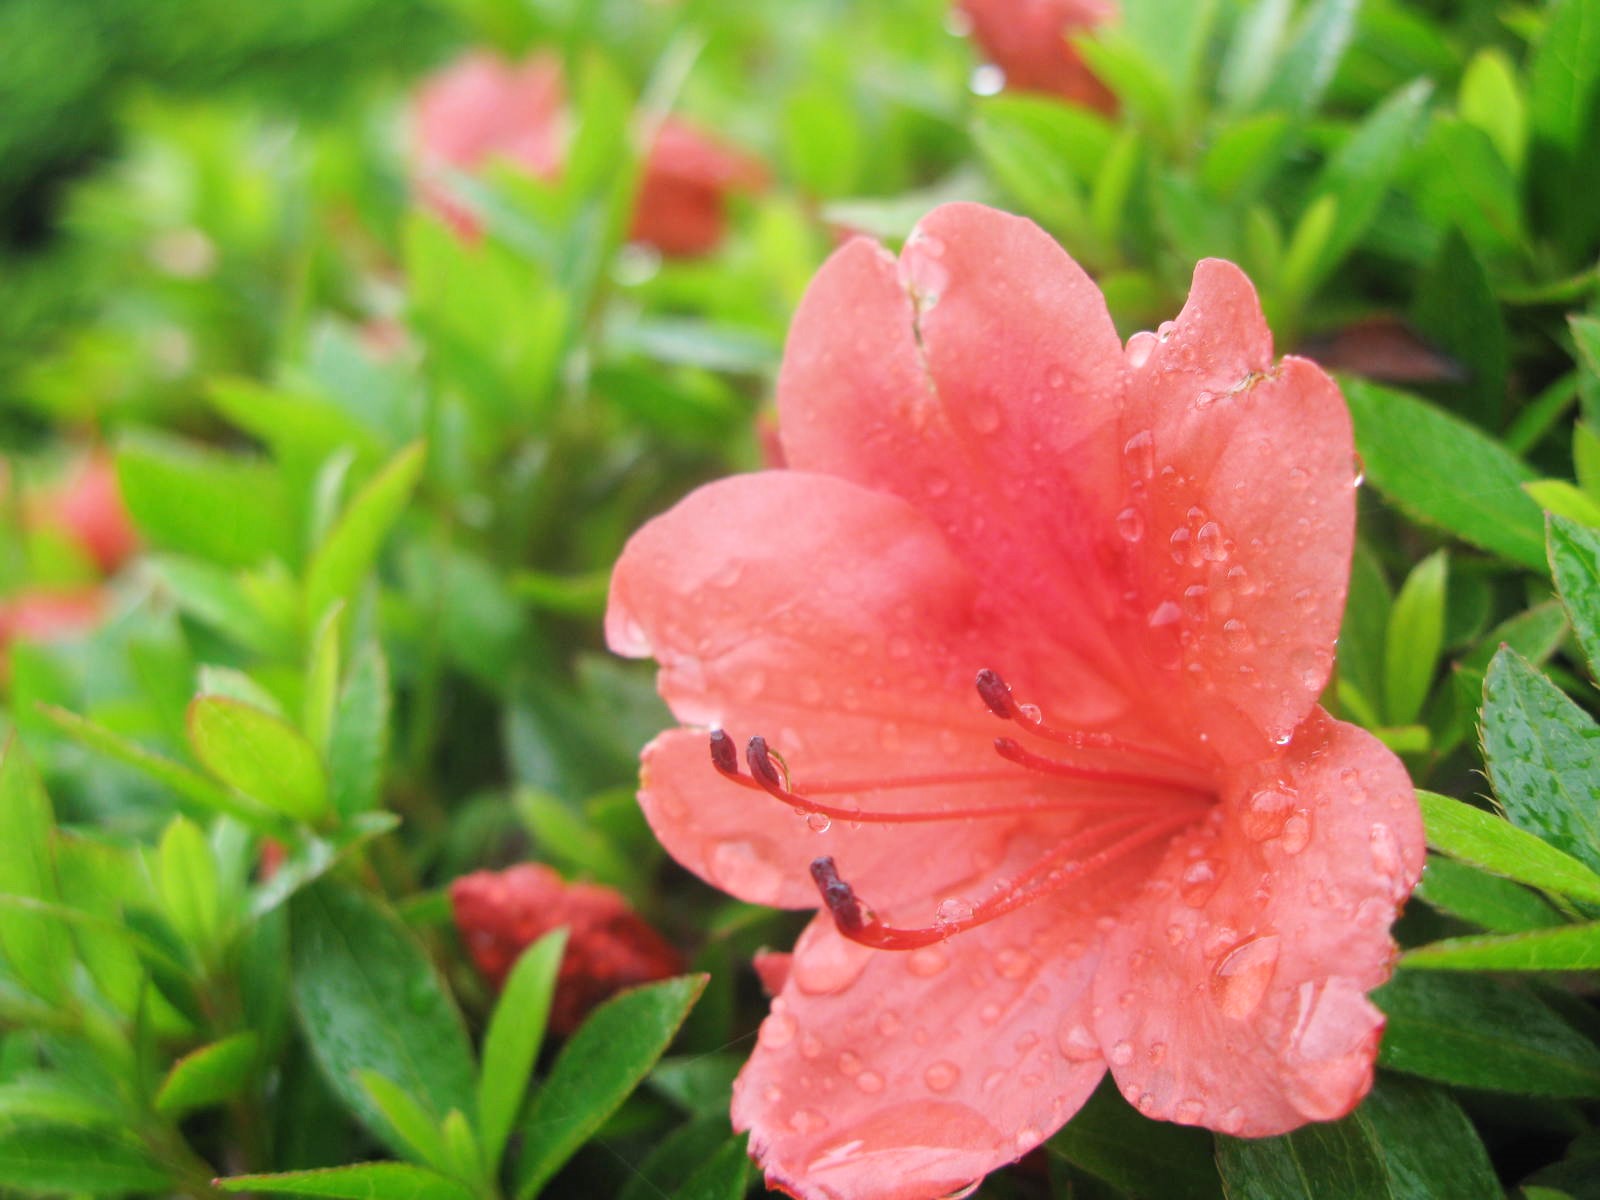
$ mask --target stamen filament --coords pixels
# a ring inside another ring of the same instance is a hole
[[[1172,792],[1203,797],[1210,795],[1206,789],[1164,778],[1078,765],[1044,757],[1027,750],[1011,738],[995,738],[994,747],[1000,756],[1021,766],[1054,776],[1106,784],[1127,785],[1162,789]]]
[[[976,905],[967,916],[920,929],[885,926],[839,874],[832,858],[818,858],[810,867],[823,901],[841,934],[857,943],[877,949],[909,951],[942,941],[953,935],[987,923],[1054,892],[1183,827],[1195,818],[1192,814],[1157,822],[1110,843],[1086,858],[1066,862],[1090,840],[1140,823],[1136,820],[1122,820],[1100,826],[1060,843],[1006,891]]]
[[[1192,769],[1193,764],[1172,752],[1130,743],[1107,733],[1096,731],[1058,729],[1047,724],[1036,707],[1018,703],[1011,688],[998,673],[986,667],[977,673],[976,686],[980,696],[993,714],[1002,719],[1014,721],[1042,739],[1081,750],[1101,750],[1153,760]]]
[[[713,765],[728,779],[748,788],[762,791],[802,812],[858,824],[907,824],[976,819],[1047,815],[1086,811],[1145,812],[1171,809],[1171,788],[1164,785],[1161,797],[1095,796],[1056,798],[1040,802],[907,812],[886,812],[845,808],[820,803],[811,796],[820,789],[808,787],[805,794],[792,789],[763,737],[752,737],[745,752],[751,775],[739,774],[736,757],[730,754],[733,742],[724,731],[717,730],[710,736]],[[853,791],[868,791],[883,787],[905,787],[967,781],[959,776],[933,776],[918,780],[902,778],[847,789]],[[1102,782],[1128,784],[1129,780],[1096,780]],[[1002,772],[993,778],[1010,779],[1010,775]],[[831,785],[834,790],[845,791],[842,785]]]

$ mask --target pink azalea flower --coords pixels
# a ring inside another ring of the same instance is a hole
[[[558,179],[566,154],[569,119],[560,65],[553,56],[539,53],[516,65],[485,53],[471,53],[428,80],[417,95],[413,122],[421,192],[426,201],[466,237],[477,234],[475,219],[452,198],[444,181],[447,171],[471,171],[497,159],[507,160],[540,180]],[[685,120],[670,117],[661,127],[646,157],[630,236],[673,256],[699,255],[713,249],[725,233],[727,196],[764,187],[766,175],[759,162],[726,147]]]
[[[681,723],[645,749],[640,802],[657,835],[681,864],[750,903],[823,908],[770,979],[782,986],[734,1092],[733,1115],[774,1183],[805,1199],[937,1197],[1029,1151],[1070,1117],[1109,1069],[1126,1097],[1147,1115],[1253,1137],[1348,1113],[1369,1088],[1383,1017],[1365,996],[1391,973],[1390,923],[1421,872],[1424,837],[1405,769],[1375,738],[1316,707],[1331,670],[1353,541],[1355,484],[1350,420],[1336,385],[1307,359],[1277,362],[1253,287],[1231,263],[1203,261],[1177,320],[1120,344],[1100,293],[1080,268],[1033,223],[974,205],[950,205],[926,217],[897,259],[863,238],[834,253],[812,284],[792,326],[778,389],[786,466],[704,486],[634,536],[615,570],[606,628],[614,650],[660,661],[660,688]]]
[[[109,456],[102,453],[90,453],[75,463],[60,486],[33,499],[30,504],[31,516],[37,523],[58,526],[79,544],[105,574],[112,574],[138,549],[138,537],[121,497],[114,466]]]
[[[1008,86],[1021,90],[1046,92],[1109,114],[1117,105],[1112,93],[1093,75],[1067,39],[1074,34],[1100,26],[1115,18],[1119,10],[1114,0],[959,0],[959,8],[971,23],[973,37],[992,62],[1004,71]]]

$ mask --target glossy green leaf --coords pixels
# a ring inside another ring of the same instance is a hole
[[[1520,486],[1533,478],[1531,471],[1483,433],[1412,396],[1352,378],[1343,384],[1355,425],[1357,445],[1371,483],[1408,514],[1524,566],[1544,569],[1543,515]]]
[[[1547,544],[1549,560],[1556,587],[1589,666],[1591,677],[1600,678],[1600,533],[1561,517],[1552,517],[1547,528]]]
[[[344,606],[337,604],[325,614],[313,637],[307,665],[301,724],[306,736],[319,755],[326,755],[337,708],[341,659],[340,624]]]
[[[1084,1106],[1047,1144],[1047,1152],[1130,1194],[1169,1197],[1173,1200],[1210,1200],[1222,1197],[1222,1185],[1213,1157],[1213,1139],[1206,1130],[1149,1120],[1130,1107],[1108,1078]]]
[[[1461,937],[1435,942],[1410,951],[1402,958],[1401,965],[1408,968],[1442,970],[1553,971],[1585,971],[1600,968],[1600,924],[1587,923],[1559,928],[1516,933],[1508,936]]]
[[[1430,855],[1416,895],[1434,908],[1494,932],[1517,932],[1563,924],[1561,915],[1537,895],[1516,883],[1450,858]]]
[[[383,541],[408,502],[422,473],[427,447],[418,442],[402,451],[356,494],[313,556],[306,575],[306,613],[312,622],[320,621],[332,603],[350,599],[361,581],[371,569]]]
[[[1578,151],[1593,115],[1596,93],[1600,86],[1600,0],[1554,0],[1548,25],[1534,55],[1529,72],[1529,115],[1534,134],[1569,153]]]
[[[157,1111],[168,1117],[179,1117],[191,1111],[223,1102],[238,1094],[246,1085],[255,1066],[260,1047],[260,1040],[254,1032],[244,1032],[200,1048],[177,1060],[167,1074],[154,1098]]]
[[[168,824],[160,842],[157,855],[157,881],[168,921],[181,937],[204,952],[214,946],[221,924],[221,888],[217,862],[203,832],[192,821],[179,817]]]
[[[1448,555],[1440,550],[1424,559],[1410,573],[1390,609],[1385,645],[1385,711],[1389,721],[1398,725],[1415,722],[1428,696],[1444,641]]]
[[[1262,92],[1258,107],[1283,109],[1300,114],[1310,113],[1319,104],[1352,39],[1360,0],[1315,0],[1301,18]]]
[[[544,1038],[551,1002],[567,940],[565,928],[545,935],[522,953],[506,980],[490,1020],[483,1044],[483,1064],[477,1090],[479,1126],[486,1157],[491,1165],[498,1164],[520,1108]]]
[[[365,1163],[359,1165],[267,1175],[246,1175],[218,1180],[216,1185],[224,1191],[334,1198],[338,1200],[475,1200],[472,1192],[463,1185],[432,1170],[401,1163]]]
[[[391,700],[388,666],[380,644],[372,640],[354,652],[332,718],[329,736],[328,762],[333,806],[343,819],[372,809],[379,805],[386,751],[388,747]]]
[[[327,1083],[349,1110],[400,1152],[406,1150],[355,1077],[360,1070],[380,1071],[421,1103],[437,1121],[452,1108],[472,1112],[474,1071],[471,1049],[461,1016],[421,947],[394,917],[360,892],[326,880],[300,892],[292,903],[292,992],[302,1031]]]
[[[49,1194],[120,1194],[130,1192],[166,1192],[174,1181],[142,1148],[120,1131],[83,1129],[64,1125],[21,1122],[0,1125],[0,1187]]]
[[[688,1182],[703,1166],[713,1160],[728,1142],[729,1120],[725,1109],[715,1115],[691,1120],[658,1139],[618,1194],[617,1200],[660,1200]]]
[[[256,707],[224,697],[201,694],[188,707],[189,739],[197,757],[215,777],[263,806],[303,822],[317,823],[329,814],[328,784],[314,749],[299,731],[284,721]]]
[[[1496,795],[1511,822],[1593,867],[1600,870],[1600,727],[1554,684],[1507,647],[1496,654],[1486,675],[1481,725],[1484,754]]]
[[[273,828],[277,820],[274,813],[250,800],[232,795],[190,768],[148,750],[113,731],[65,710],[46,705],[39,708],[42,715],[64,735],[94,751],[129,766],[169,788],[191,808],[206,812],[225,813],[256,829],[266,831]]]
[[[55,824],[50,802],[33,764],[13,736],[0,749],[0,855],[0,894],[51,904],[58,900],[53,843]],[[76,954],[68,929],[45,913],[10,906],[0,909],[0,953],[20,981],[46,1001],[61,998]]]
[[[1477,975],[1404,970],[1372,996],[1374,1001],[1389,1017],[1379,1055],[1380,1065],[1462,1087],[1553,1097],[1600,1097],[1600,1050],[1526,988]]]
[[[1594,528],[1600,528],[1600,503],[1578,488],[1564,480],[1556,479],[1543,479],[1524,484],[1524,489],[1545,512]]]
[[[1418,287],[1410,315],[1418,331],[1465,370],[1467,378],[1449,390],[1455,410],[1485,429],[1498,430],[1505,407],[1509,356],[1505,323],[1487,271],[1468,240],[1454,229],[1445,238]]]
[[[364,1069],[356,1071],[356,1077],[368,1098],[409,1150],[408,1157],[413,1157],[423,1165],[448,1171],[449,1155],[439,1121],[427,1112],[419,1101],[386,1076],[376,1071]]]
[[[1462,117],[1485,132],[1513,173],[1520,173],[1525,157],[1527,134],[1527,107],[1515,66],[1501,50],[1493,47],[1479,50],[1468,64],[1461,81],[1458,106]]]
[[[706,984],[705,976],[684,976],[622,993],[597,1009],[564,1047],[531,1104],[522,1128],[524,1148],[514,1176],[516,1200],[531,1200],[585,1141],[592,1136],[632,1091],[666,1049]]]
[[[122,496],[137,527],[156,547],[191,555],[224,566],[248,566],[269,558],[292,560],[296,544],[290,505],[283,478],[264,463],[203,448],[165,436],[143,434],[126,439],[117,452],[117,471]]]
[[[1552,893],[1600,905],[1600,875],[1583,863],[1500,816],[1444,796],[1419,789],[1418,798],[1422,811],[1429,845],[1477,867]]]
[[[681,1186],[672,1193],[672,1200],[742,1200],[747,1190],[751,1164],[745,1136],[739,1136],[728,1141]]]
[[[1253,106],[1270,79],[1288,30],[1293,0],[1253,0],[1239,16],[1219,71],[1217,89],[1230,110],[1247,109]]]

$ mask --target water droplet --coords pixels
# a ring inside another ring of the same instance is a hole
[[[1136,433],[1126,441],[1123,450],[1129,466],[1135,476],[1147,480],[1152,477],[1154,470],[1154,441],[1152,431],[1145,430]]]
[[[959,1081],[961,1072],[956,1065],[948,1061],[941,1060],[929,1065],[924,1074],[924,1082],[929,1089],[937,1093],[947,1091]]]
[[[1191,532],[1185,528],[1179,528],[1172,533],[1169,542],[1170,550],[1173,561],[1181,565],[1188,563],[1189,559],[1189,544],[1191,540]]]
[[[907,968],[913,975],[924,978],[932,977],[943,971],[949,964],[948,955],[937,946],[925,946],[910,952],[906,959]]]
[[[1243,1020],[1259,1007],[1275,973],[1280,951],[1279,937],[1273,933],[1246,938],[1218,960],[1212,972],[1211,994],[1222,1014],[1234,1020]]]
[[[1170,340],[1176,330],[1176,326],[1175,322],[1169,320],[1161,323],[1158,327],[1157,336],[1160,342],[1165,343]]]
[[[1164,1061],[1167,1053],[1167,1046],[1163,1043],[1157,1042],[1151,1044],[1147,1052],[1148,1061],[1153,1065],[1158,1065]]]
[[[1052,366],[1047,373],[1046,379],[1049,386],[1054,389],[1060,389],[1065,386],[1067,379],[1065,370],[1059,366]]]
[[[1095,1060],[1101,1057],[1099,1042],[1089,1028],[1085,1024],[1074,1022],[1063,1022],[1057,1036],[1058,1046],[1063,1056],[1070,1061],[1080,1062]]]
[[[1282,832],[1295,802],[1294,794],[1279,787],[1268,786],[1253,794],[1246,803],[1240,820],[1245,835],[1253,841],[1262,842],[1278,836]]]
[[[994,96],[1004,89],[1006,78],[1003,70],[992,64],[982,64],[974,69],[969,80],[970,91],[979,96]]]
[[[1031,1150],[1043,1140],[1043,1135],[1038,1129],[1028,1126],[1022,1126],[1015,1136],[1015,1141],[1018,1151],[1025,1152]]]
[[[1310,813],[1308,809],[1299,809],[1286,819],[1284,824],[1279,843],[1285,854],[1296,855],[1303,851],[1311,840],[1312,824]]]
[[[936,921],[940,926],[952,925],[969,919],[973,914],[973,907],[969,901],[956,897],[950,897],[940,902],[935,913]]]
[[[1118,1040],[1111,1048],[1107,1057],[1112,1064],[1118,1066],[1125,1066],[1132,1062],[1134,1055],[1134,1050],[1132,1044],[1126,1040]]]
[[[1237,618],[1231,618],[1224,622],[1223,631],[1230,649],[1239,652],[1249,651],[1254,648],[1255,643],[1245,623]]]
[[[1314,588],[1302,588],[1293,595],[1293,602],[1302,614],[1309,615],[1315,612],[1318,605],[1318,596]]]
[[[1209,901],[1220,883],[1221,869],[1218,863],[1209,859],[1201,858],[1189,864],[1180,876],[1179,889],[1182,900],[1191,907],[1200,908]]]
[[[1242,565],[1236,564],[1228,568],[1225,577],[1228,584],[1238,595],[1248,596],[1254,594],[1256,590],[1255,583],[1246,570]]]
[[[970,414],[970,422],[974,430],[980,434],[985,435],[991,434],[998,430],[1001,423],[1001,413],[997,406],[989,402],[983,402],[974,407]]]
[[[794,955],[791,967],[791,976],[799,990],[808,995],[828,995],[840,992],[858,979],[877,952],[845,938],[830,925],[814,925],[803,939],[802,952]]]
[[[1352,487],[1359,487],[1364,483],[1365,477],[1365,471],[1364,462],[1360,454],[1358,453],[1353,456],[1353,462],[1352,466],[1353,476]]]
[[[1183,944],[1188,938],[1187,930],[1182,924],[1173,923],[1168,926],[1166,932],[1166,938],[1170,946],[1175,948]]]
[[[1207,521],[1196,531],[1195,538],[1196,546],[1202,558],[1209,562],[1224,562],[1229,556],[1230,548],[1217,521]]]
[[[808,1134],[817,1132],[827,1127],[829,1123],[828,1118],[823,1114],[812,1109],[800,1108],[789,1115],[788,1124],[791,1130],[800,1134]]]
[[[794,1017],[788,1013],[774,1012],[762,1021],[757,1038],[763,1046],[773,1049],[779,1049],[789,1044],[794,1038],[797,1028],[797,1023]]]
[[[967,1200],[975,1194],[984,1180],[980,1178],[962,1187],[939,1198],[939,1200]]]
[[[800,1052],[805,1059],[815,1059],[820,1055],[822,1048],[820,1041],[813,1035],[807,1034],[802,1036],[800,1047]]]
[[[1326,680],[1325,655],[1313,647],[1301,647],[1291,655],[1291,666],[1304,686],[1309,689],[1320,689]]]
[[[807,815],[806,824],[811,831],[819,834],[828,832],[832,824],[831,818],[827,814],[812,812]]]
[[[902,1029],[902,1021],[898,1014],[892,1010],[887,1010],[880,1014],[876,1021],[876,1027],[880,1035],[887,1038],[895,1036]]]
[[[1023,978],[1033,969],[1034,963],[1032,957],[1024,951],[1016,948],[1008,947],[1000,950],[996,956],[995,964],[997,972],[1001,978],[1012,981]]]
[[[1003,1013],[999,1004],[989,1003],[983,1006],[979,1013],[980,1019],[983,1023],[992,1025],[998,1021]]]
[[[1144,532],[1144,519],[1137,509],[1129,507],[1121,511],[1116,518],[1117,529],[1122,538],[1129,543],[1136,543],[1141,540]]]
[[[1243,1129],[1245,1121],[1245,1114],[1243,1108],[1239,1106],[1234,1106],[1226,1111],[1220,1119],[1219,1124],[1223,1132],[1233,1135],[1238,1133]]]
[[[1165,600],[1150,612],[1148,619],[1148,625],[1153,629],[1158,629],[1173,625],[1181,620],[1182,614],[1179,605],[1170,600]]]
[[[1178,1123],[1191,1125],[1200,1123],[1205,1113],[1205,1105],[1201,1101],[1190,1098],[1179,1102],[1173,1113],[1173,1120]]]
[[[1399,887],[1402,881],[1403,869],[1403,862],[1398,841],[1389,827],[1381,823],[1374,823],[1371,828],[1369,838],[1372,860],[1375,868],[1382,874],[1390,878]]]

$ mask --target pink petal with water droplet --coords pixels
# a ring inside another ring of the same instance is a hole
[[[1349,1112],[1370,1087],[1382,1016],[1364,996],[1389,977],[1395,952],[1388,928],[1420,874],[1425,845],[1411,782],[1394,756],[1368,733],[1318,713],[1306,722],[1281,759],[1234,772],[1215,820],[1174,842],[1146,892],[1109,936],[1094,991],[1103,1011],[1094,1026],[1102,1044],[1127,1043],[1133,1050],[1124,1064],[1111,1060],[1119,1085],[1139,1088],[1142,1109],[1156,1117],[1187,1120],[1245,1136],[1267,1136]],[[1265,791],[1291,795],[1306,824],[1304,835],[1252,816],[1251,801]],[[1183,896],[1180,878],[1198,860],[1217,864],[1218,883],[1197,906]],[[1166,1048],[1157,1063],[1144,1050],[1156,1043]],[[1131,992],[1134,1004],[1116,1002]]]
[[[1116,110],[1115,96],[1089,71],[1077,50],[1069,43],[1069,37],[1113,20],[1119,10],[1113,0],[961,0],[960,7],[972,23],[972,35],[989,58],[1005,72],[1007,86],[1021,90],[1047,92],[1109,114]]]
[[[1017,1144],[1018,1130],[1054,1131],[1082,1105],[1105,1071],[1099,1054],[1066,1055],[1059,1040],[1062,1026],[1087,1023],[1094,952],[1068,953],[1067,942],[1093,945],[1092,925],[1079,913],[1043,902],[1002,923],[971,932],[936,948],[937,970],[910,955],[869,951],[853,972],[839,970],[839,936],[826,916],[813,921],[796,946],[794,970],[774,1009],[793,1022],[792,1036],[761,1040],[738,1081],[733,1108],[734,1127],[751,1130],[751,1146],[772,1182],[804,1200],[921,1200],[950,1193],[1032,1148]],[[836,991],[806,990],[808,958],[822,957],[822,974],[843,981]]]

